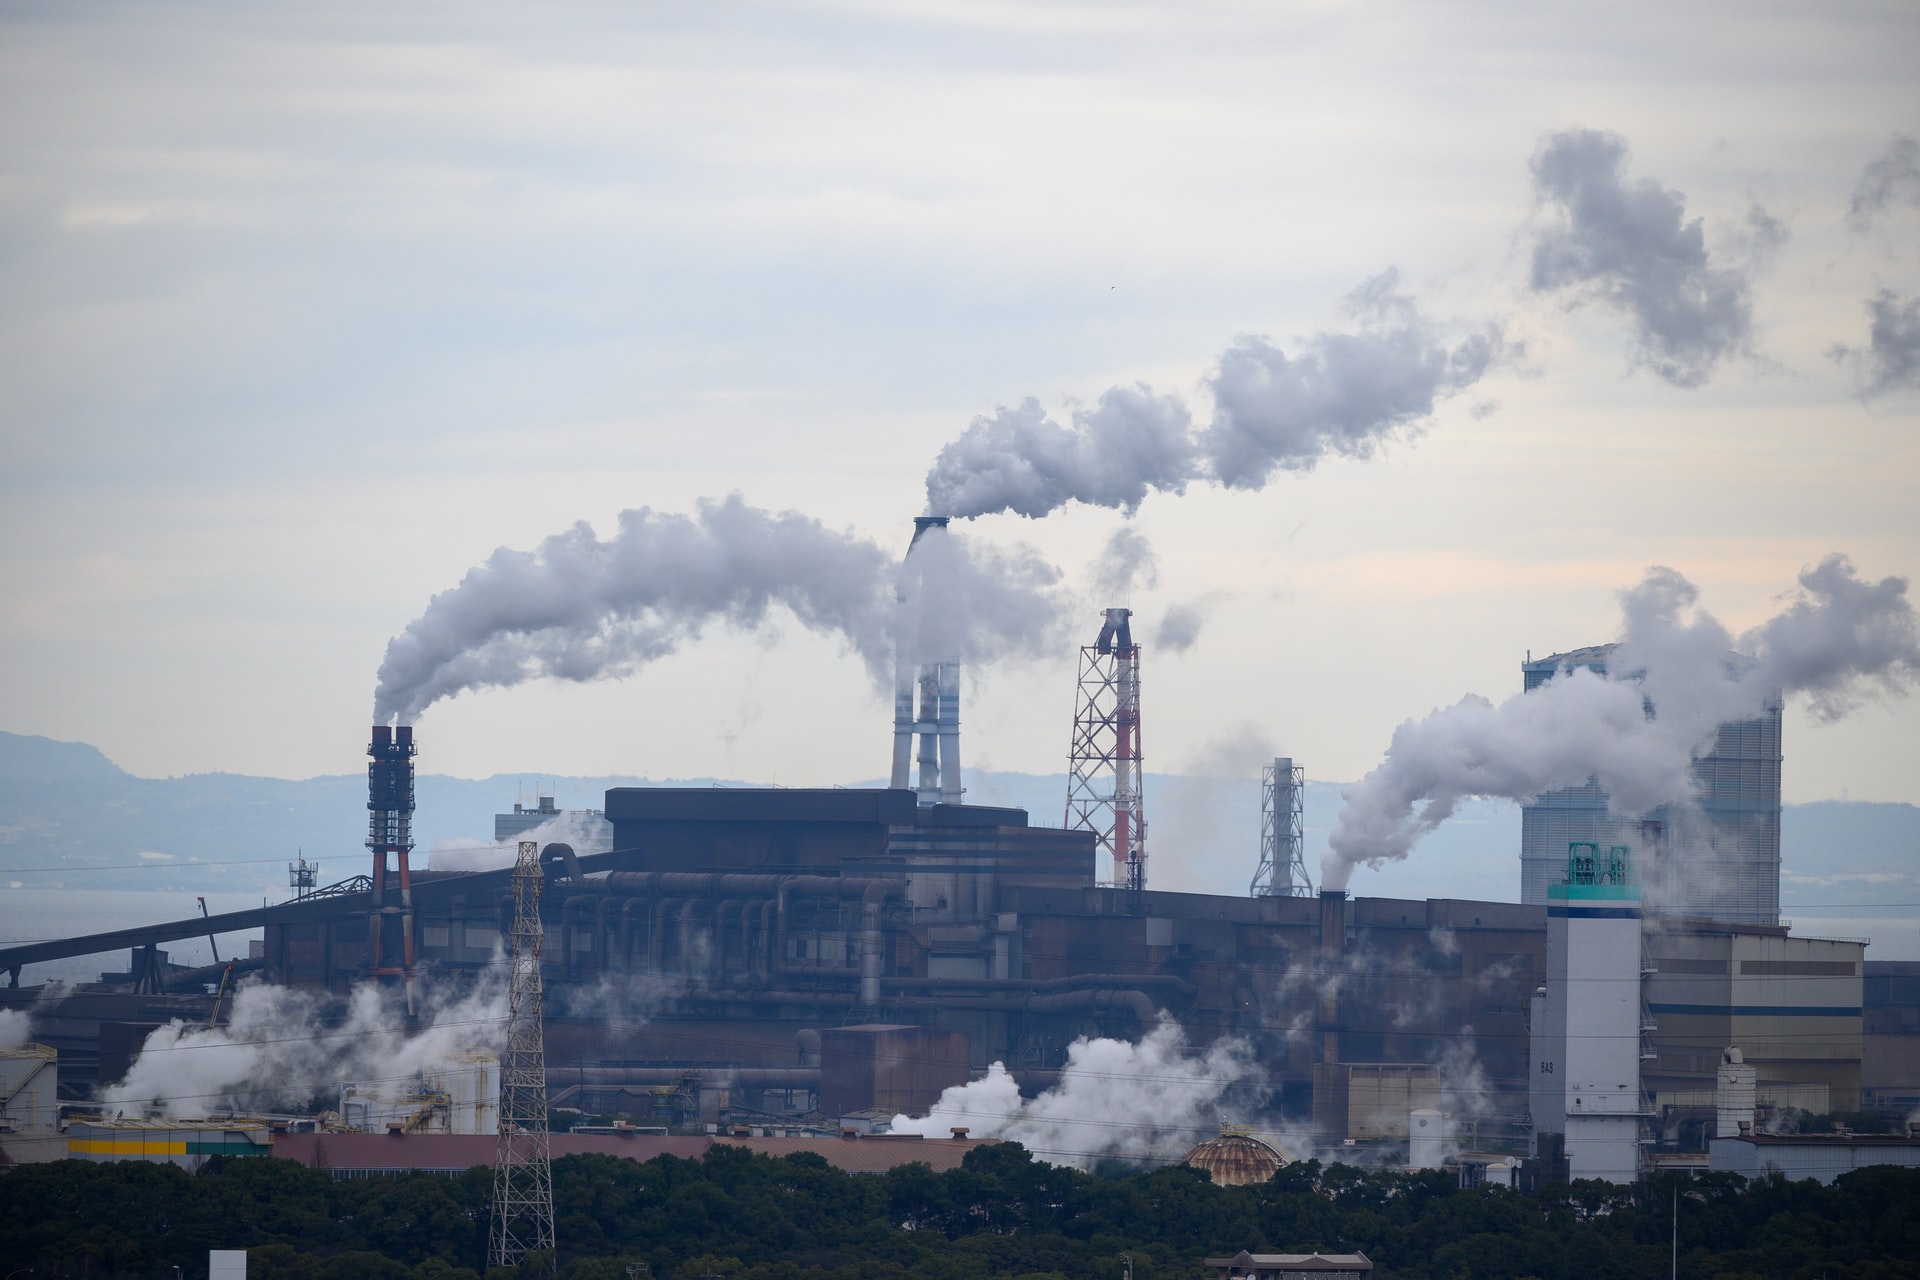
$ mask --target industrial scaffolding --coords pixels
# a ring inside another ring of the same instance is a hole
[[[1305,865],[1303,816],[1304,770],[1289,757],[1280,757],[1263,769],[1260,862],[1250,885],[1250,896],[1313,897],[1314,891]]]
[[[520,841],[512,881],[515,915],[511,938],[509,1005],[506,1045],[502,1054],[498,1134],[489,1249],[489,1267],[516,1267],[529,1252],[554,1250],[555,1240],[543,1034],[541,956],[544,935],[539,910],[543,878],[536,841]]]
[[[1146,826],[1143,810],[1139,689],[1140,648],[1131,638],[1129,609],[1108,608],[1096,643],[1081,648],[1075,718],[1070,752],[1065,827],[1093,831],[1097,846],[1112,859],[1114,885],[1130,891],[1137,906],[1146,882]]]

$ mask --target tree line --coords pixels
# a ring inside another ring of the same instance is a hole
[[[1588,1182],[1527,1193],[1501,1188],[1460,1189],[1445,1172],[1402,1173],[1306,1162],[1285,1166],[1265,1185],[1223,1188],[1182,1165],[1107,1177],[1047,1165],[1012,1143],[976,1148],[950,1173],[908,1164],[883,1175],[842,1173],[812,1153],[773,1159],[721,1144],[700,1160],[568,1156],[553,1162],[558,1256],[535,1256],[515,1270],[485,1268],[491,1171],[346,1180],[281,1159],[215,1160],[199,1175],[159,1164],[65,1162],[17,1167],[0,1176],[0,1260],[21,1276],[119,1280],[204,1276],[209,1248],[247,1248],[250,1280],[628,1280],[1119,1280],[1127,1254],[1136,1280],[1212,1280],[1202,1258],[1251,1252],[1365,1251],[1381,1280],[1655,1280],[1668,1274],[1673,1202],[1678,1197],[1679,1274],[1699,1280],[1815,1280],[1823,1276],[1920,1280],[1920,1169],[1872,1168],[1845,1175],[1832,1186],[1720,1175],[1657,1178],[1628,1188]]]

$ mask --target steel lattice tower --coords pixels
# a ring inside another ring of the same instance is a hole
[[[488,1266],[516,1266],[529,1251],[553,1251],[555,1240],[543,1038],[541,960],[543,932],[539,911],[543,877],[536,842],[520,841],[512,883],[516,911],[511,938],[509,1010],[506,1044],[502,1054],[498,1137]]]
[[[1250,896],[1313,897],[1314,893],[1305,864],[1303,844],[1304,831],[1303,818],[1304,770],[1290,758],[1281,757],[1263,770],[1261,861],[1250,885]]]
[[[1131,638],[1128,608],[1109,608],[1096,644],[1081,648],[1079,683],[1070,758],[1065,827],[1094,831],[1098,848],[1113,858],[1114,885],[1130,890],[1137,908],[1147,879],[1140,745],[1139,676],[1140,649]]]

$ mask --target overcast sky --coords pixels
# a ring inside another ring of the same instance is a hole
[[[1765,619],[1801,569],[1840,551],[1869,579],[1920,572],[1920,77],[1920,9],[1910,4],[1009,4],[842,3],[586,5],[10,4],[0,14],[0,408],[3,416],[0,729],[94,743],[136,774],[226,771],[294,777],[358,771],[386,642],[498,547],[528,548],[582,520],[608,536],[625,508],[680,514],[732,493],[903,549],[935,458],[977,418],[1031,399],[1062,424],[1113,387],[1147,383],[1219,443],[1219,476],[1248,464],[1243,374],[1339,356],[1324,336],[1365,329],[1371,305],[1441,360],[1379,416],[1352,404],[1329,456],[1232,489],[1202,478],[1146,491],[1134,514],[1073,502],[1043,519],[984,514],[968,534],[1057,564],[1085,619],[1056,654],[973,670],[962,718],[969,764],[1047,773],[1065,765],[1076,653],[1098,628],[1099,551],[1124,524],[1149,546],[1158,573],[1130,588],[1146,645],[1142,717],[1150,769],[1256,775],[1262,755],[1286,750],[1317,779],[1353,780],[1377,763],[1395,725],[1471,693],[1509,696],[1524,658],[1613,638],[1621,590],[1656,563],[1680,570],[1735,632]],[[856,655],[778,614],[749,634],[719,626],[625,680],[462,693],[420,717],[421,768],[469,776],[527,770],[831,784],[884,773],[892,709]],[[1832,725],[1789,711],[1786,797],[1920,801],[1920,701],[1873,704]]]

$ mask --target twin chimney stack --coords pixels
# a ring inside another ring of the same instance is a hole
[[[963,794],[959,739],[959,664],[954,661],[922,662],[916,667],[902,656],[896,658],[896,691],[893,754],[890,786],[896,789],[914,788],[919,805],[960,804]],[[907,556],[930,529],[946,530],[950,518],[943,516],[918,516]],[[917,759],[918,783],[912,778],[912,768]]]
[[[366,844],[372,855],[368,967],[373,976],[397,979],[405,985],[409,1013],[413,1011],[414,938],[409,857],[412,848],[411,821],[415,802],[412,726],[374,725],[369,748],[368,786],[369,834]]]

